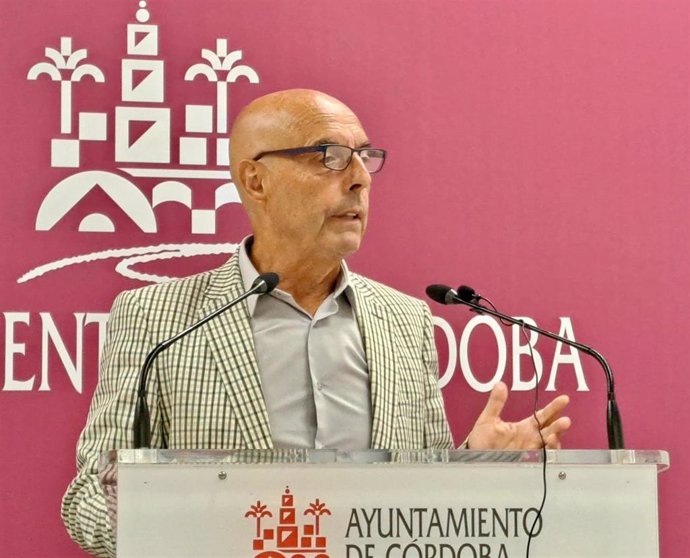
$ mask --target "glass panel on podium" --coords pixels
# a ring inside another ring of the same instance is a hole
[[[524,556],[530,527],[536,521],[530,557],[646,558],[659,556],[658,531],[657,474],[669,467],[668,453],[661,451],[619,450],[563,450],[547,452],[546,476],[547,496],[542,517],[536,517],[543,493],[542,452],[449,450],[340,452],[328,450],[247,450],[225,451],[187,450],[117,450],[101,456],[101,477],[117,532],[118,556],[300,558],[426,558]]]

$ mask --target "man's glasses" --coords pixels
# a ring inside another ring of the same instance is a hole
[[[386,154],[386,150],[366,147],[360,148],[351,148],[345,145],[333,144],[325,144],[314,146],[267,151],[259,153],[253,160],[257,161],[261,158],[268,155],[278,155],[293,156],[308,153],[320,152],[323,153],[322,162],[325,167],[331,170],[342,171],[348,167],[352,159],[353,154],[357,153],[369,173],[373,174],[381,170],[385,161]]]

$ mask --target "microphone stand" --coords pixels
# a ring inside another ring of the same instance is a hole
[[[537,333],[575,348],[589,355],[598,361],[604,370],[607,382],[607,429],[609,449],[614,450],[624,449],[622,423],[619,409],[615,398],[613,373],[605,358],[596,350],[586,345],[565,338],[561,336],[507,315],[490,308],[462,299],[451,291],[452,302],[462,304],[481,314],[488,314],[492,316]]]
[[[275,273],[264,273],[257,278],[251,288],[240,296],[230,301],[181,332],[159,343],[147,354],[139,374],[139,385],[137,395],[137,402],[133,422],[133,440],[135,449],[149,448],[151,443],[151,433],[150,414],[146,396],[147,383],[150,369],[157,356],[176,342],[214,318],[254,294],[264,294],[274,289],[278,283],[279,279]]]

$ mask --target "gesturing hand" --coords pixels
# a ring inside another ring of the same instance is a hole
[[[491,391],[487,404],[479,416],[468,438],[468,449],[542,449],[542,436],[548,449],[560,449],[562,435],[567,431],[571,424],[570,418],[561,416],[562,412],[569,403],[569,398],[565,395],[558,396],[542,409],[538,410],[536,414],[541,427],[541,438],[539,432],[539,426],[532,415],[518,422],[506,422],[502,420],[500,415],[508,398],[508,389],[505,383],[499,382]]]

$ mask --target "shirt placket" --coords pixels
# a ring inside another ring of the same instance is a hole
[[[331,431],[334,426],[328,412],[328,391],[330,387],[326,379],[329,363],[322,333],[327,324],[328,318],[338,312],[338,304],[331,294],[320,306],[310,323],[307,338],[307,352],[310,378],[312,382],[312,389],[316,414],[316,425],[314,445],[315,449],[322,449],[328,447],[328,441]]]

